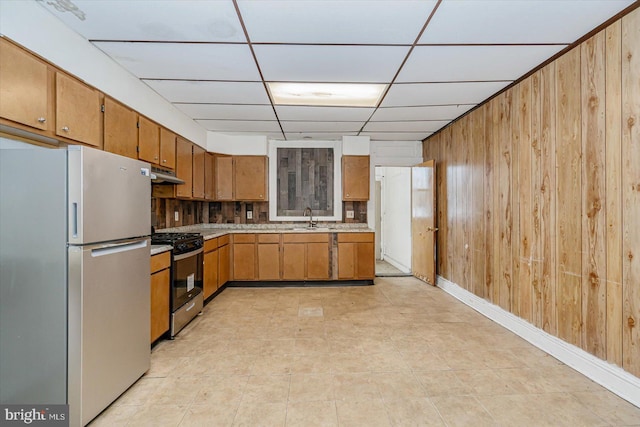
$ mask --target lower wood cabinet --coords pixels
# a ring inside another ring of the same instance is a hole
[[[239,281],[248,280],[256,280],[256,249],[255,245],[256,241],[256,234],[236,234],[233,236],[232,257],[232,270],[233,280]]]
[[[257,237],[257,248],[258,280],[278,280],[281,278],[280,269],[280,234],[259,234]]]
[[[169,330],[170,308],[170,267],[171,257],[170,252],[165,252],[151,257],[150,305],[151,309],[150,334],[150,342],[152,343]]]
[[[225,285],[230,279],[230,257],[231,259],[230,250],[230,235],[226,235],[218,238],[218,287]]]
[[[338,233],[338,280],[363,280],[374,279],[375,275],[375,254],[374,233]]]
[[[218,239],[214,238],[205,241],[204,245],[203,268],[203,296],[205,300],[213,294],[219,288],[219,262]]]
[[[282,277],[285,280],[329,280],[329,234],[325,233],[292,233],[290,234],[283,234],[282,239],[283,244]]]

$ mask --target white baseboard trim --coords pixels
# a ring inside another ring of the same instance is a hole
[[[534,345],[634,405],[640,408],[640,378],[636,377],[619,367],[598,358],[577,347],[562,340],[536,327],[528,322],[464,289],[456,284],[438,275],[437,286],[460,301]]]

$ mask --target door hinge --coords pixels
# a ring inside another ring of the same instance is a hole
[[[139,130],[140,126],[140,124],[139,120],[136,124],[136,126]]]
[[[140,151],[139,145],[137,146],[136,147],[136,152],[139,153]]]
[[[105,106],[106,105],[102,104],[100,110],[103,114],[105,111]]]

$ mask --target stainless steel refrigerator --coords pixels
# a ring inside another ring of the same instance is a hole
[[[28,145],[0,138],[0,404],[68,404],[71,426],[87,424],[149,369],[150,362],[150,181],[149,164],[87,147],[73,146],[66,149],[52,149]]]

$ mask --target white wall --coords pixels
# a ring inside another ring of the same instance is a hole
[[[206,149],[211,152],[235,155],[268,155],[268,150],[267,137],[258,135],[228,135],[220,133],[208,132]]]
[[[4,1],[0,2],[0,34],[9,38],[98,89],[204,148],[207,143],[207,131],[184,114],[86,40],[65,25],[35,1]]]
[[[381,205],[382,225],[382,255],[383,259],[407,274],[411,271],[411,169],[407,167],[385,167],[380,169],[382,188],[382,201]]]
[[[369,228],[375,229],[375,175],[374,171],[376,166],[412,166],[422,162],[422,145],[421,141],[370,141],[370,167],[371,171],[370,184],[370,198],[367,209],[367,220]]]

